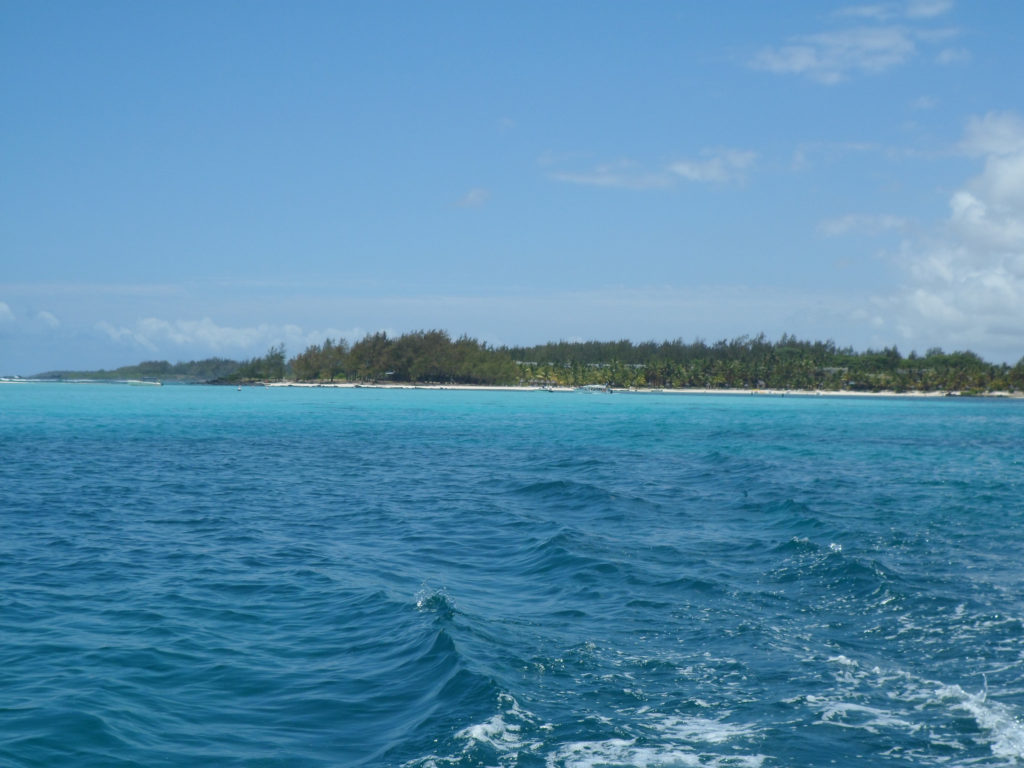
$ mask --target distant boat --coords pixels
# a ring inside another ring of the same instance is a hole
[[[593,393],[598,393],[611,394],[612,392],[610,385],[606,384],[602,385],[596,384],[586,385],[580,386],[575,389],[576,392]]]

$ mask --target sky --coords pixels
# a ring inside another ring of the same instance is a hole
[[[816,1],[460,2],[210,0],[162,2],[0,0],[0,375],[28,375],[48,370],[112,368],[146,360],[245,359],[283,342],[290,356],[323,339],[438,328],[503,346],[563,340],[717,339],[788,333],[861,349],[974,351],[989,361],[1014,363],[1024,357],[1024,86],[1024,4],[1013,0],[900,0],[858,3]]]

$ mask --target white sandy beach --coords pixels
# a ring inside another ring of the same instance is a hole
[[[962,395],[960,391],[916,391],[900,392],[890,391],[866,392],[843,390],[836,391],[828,390],[733,389],[683,388],[611,388],[609,393],[648,395],[668,394],[673,395],[739,395],[769,397],[795,396],[800,397],[815,396],[836,397],[886,397],[937,398]],[[516,386],[495,386],[452,384],[420,384],[329,382],[305,382],[283,381],[266,383],[266,387],[339,388],[398,389],[477,391],[529,391],[563,393],[573,393],[579,391],[574,387],[554,386],[550,387],[530,385]],[[974,396],[1017,398],[1024,398],[1024,393],[990,392]]]

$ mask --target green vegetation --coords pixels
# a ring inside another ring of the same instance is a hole
[[[35,378],[120,379],[149,379],[235,383],[291,379],[308,382],[388,382],[453,384],[581,386],[595,384],[637,388],[770,389],[841,391],[953,391],[971,394],[998,391],[1024,392],[1024,357],[1015,366],[988,363],[972,352],[930,349],[923,355],[902,356],[895,347],[858,352],[849,347],[840,349],[831,341],[804,341],[788,334],[773,342],[763,335],[706,343],[701,340],[652,342],[558,342],[528,347],[493,347],[466,336],[454,340],[443,330],[418,331],[392,338],[383,333],[370,334],[350,346],[343,338],[311,346],[287,361],[283,344],[273,347],[263,356],[239,363],[218,358],[188,363],[147,362],[107,372],[51,372]]]
[[[895,347],[856,353],[852,348],[837,348],[833,341],[805,341],[786,334],[776,343],[761,335],[707,344],[700,340],[688,344],[681,340],[635,344],[628,341],[547,344],[537,347],[510,350],[517,359],[535,361],[522,364],[527,379],[570,385],[608,382],[614,386],[690,388],[791,389],[834,391],[951,391],[972,392],[1024,390],[1024,358],[1015,366],[988,364],[972,352],[945,353],[940,349],[930,349],[923,358],[913,353],[904,359]]]
[[[494,348],[465,336],[453,341],[446,332],[438,330],[410,332],[393,339],[382,333],[370,334],[350,347],[342,340],[332,342],[329,338],[321,345],[313,345],[291,360],[294,378],[304,381],[333,381],[339,378],[352,381],[434,382],[485,385],[509,385],[521,383],[525,374],[506,348]]]
[[[989,364],[973,353],[930,349],[922,358],[913,352],[905,359],[895,347],[856,353],[852,348],[837,348],[833,341],[805,341],[786,334],[775,343],[762,335],[715,342],[652,341],[635,344],[627,340],[612,342],[558,342],[529,347],[493,348],[465,336],[453,341],[445,331],[415,331],[392,339],[383,333],[370,334],[350,347],[342,339],[311,346],[290,361],[292,376],[299,381],[378,381],[513,385],[521,384],[565,386],[608,384],[616,387],[685,388],[798,389],[832,391],[958,391],[966,393],[993,391],[1024,391],[1024,358],[1015,366]]]
[[[237,364],[236,370],[227,375],[216,379],[217,383],[227,383],[265,381],[279,381],[286,377],[287,369],[285,361],[286,357],[284,345],[280,344],[269,349],[266,355]]]
[[[180,362],[173,365],[166,361],[147,361],[131,366],[124,366],[113,370],[83,371],[72,371],[66,370],[45,372],[35,375],[32,379],[113,381],[120,380],[158,380],[164,382],[204,382],[229,379],[240,369],[241,364],[236,361],[220,358],[210,358],[200,361]]]

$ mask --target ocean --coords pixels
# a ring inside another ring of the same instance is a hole
[[[0,385],[0,766],[332,766],[597,768],[601,766],[1024,766],[1024,400],[875,398],[166,386],[38,383]]]

